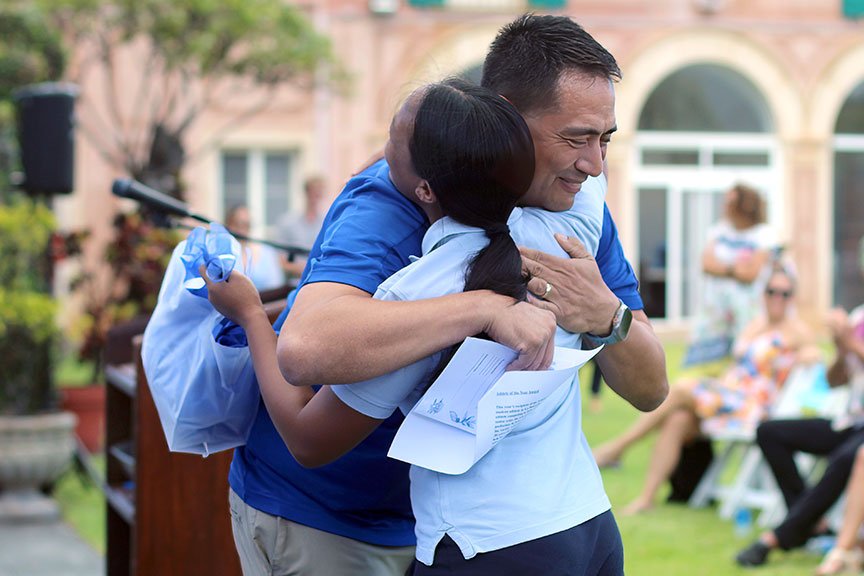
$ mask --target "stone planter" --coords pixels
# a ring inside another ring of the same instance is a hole
[[[88,386],[60,388],[60,409],[73,413],[77,418],[75,433],[90,453],[100,452],[104,449],[106,387],[100,383]]]
[[[27,416],[0,416],[0,522],[53,520],[59,517],[59,507],[54,501],[43,494],[40,489],[54,482],[69,467],[75,447],[73,430],[77,419],[72,413],[59,412],[50,414]]]

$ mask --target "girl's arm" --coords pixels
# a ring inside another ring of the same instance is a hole
[[[207,284],[209,299],[218,311],[244,328],[248,339],[254,369],[265,405],[278,432],[295,459],[304,467],[317,467],[331,462],[348,452],[363,440],[380,424],[382,420],[368,417],[347,406],[325,385],[317,394],[309,387],[292,386],[284,380],[278,366],[276,352],[276,336],[262,304],[257,290],[248,278],[235,270],[225,282],[213,283],[202,269],[202,276]]]
[[[715,240],[708,241],[702,252],[702,268],[704,273],[712,276],[721,278],[728,277],[732,277],[734,270],[734,266],[721,262],[715,255]]]

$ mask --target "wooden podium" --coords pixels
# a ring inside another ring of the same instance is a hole
[[[106,368],[107,394],[106,447],[107,463],[107,576],[180,576],[211,575],[240,576],[241,572],[233,541],[228,503],[228,471],[232,456],[231,450],[204,458],[190,454],[170,453],[141,365],[139,335],[134,346],[136,365],[111,365]]]
[[[131,349],[106,357],[106,429],[107,575],[113,576],[241,576],[241,571],[234,544],[228,502],[228,473],[233,451],[220,452],[207,457],[169,452],[141,362],[141,335],[131,337]],[[272,321],[284,305],[284,299],[266,305]]]

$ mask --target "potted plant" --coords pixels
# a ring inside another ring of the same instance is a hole
[[[70,289],[83,296],[83,313],[78,320],[76,332],[82,336],[77,360],[92,369],[90,377],[82,384],[72,386],[60,381],[61,407],[77,414],[79,421],[76,432],[89,453],[99,451],[104,447],[105,405],[104,369],[106,364],[122,364],[133,362],[132,337],[143,332],[156,301],[161,281],[173,248],[182,239],[177,231],[158,227],[139,213],[118,214],[113,223],[113,239],[106,247],[99,264],[104,270],[85,269],[73,280]],[[55,237],[55,258],[78,255],[81,251],[82,244],[88,236],[86,231]]]
[[[53,358],[59,334],[56,322],[57,303],[50,294],[51,270],[50,241],[55,226],[53,214],[44,204],[22,196],[13,196],[8,202],[0,205],[0,292],[0,433],[0,519],[53,518],[59,514],[56,504],[41,493],[41,488],[54,482],[70,463],[75,447],[73,432],[76,416],[58,410],[52,379]]]

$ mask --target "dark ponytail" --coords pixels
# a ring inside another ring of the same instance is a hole
[[[534,150],[530,132],[522,117],[510,103],[496,94],[460,79],[451,79],[428,87],[416,112],[412,137],[409,144],[410,153],[416,174],[427,181],[444,214],[459,222],[485,230],[490,242],[473,257],[466,271],[464,291],[486,289],[521,300],[527,297],[527,279],[521,273],[521,257],[511,236],[507,223],[510,213],[532,182],[534,171]],[[427,384],[431,385],[447,364],[457,348],[453,345],[442,357]]]
[[[527,282],[521,271],[521,258],[507,226],[507,221],[512,210],[531,184],[534,172],[534,150],[530,132],[522,117],[511,104],[497,94],[461,79],[451,79],[428,87],[415,115],[413,134],[409,146],[416,174],[428,181],[444,214],[463,224],[484,229],[490,241],[472,260],[466,272],[465,291],[487,289],[521,300],[527,296]]]
[[[527,296],[527,281],[522,273],[521,258],[515,243],[510,235],[509,230],[505,224],[502,230],[485,230],[490,241],[471,261],[466,272],[464,291],[488,289],[500,294],[510,296],[518,300],[525,300]]]

